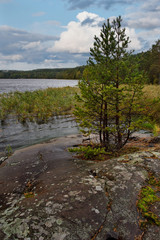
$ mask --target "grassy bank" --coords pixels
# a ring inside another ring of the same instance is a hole
[[[160,127],[160,85],[145,85],[144,90],[144,95],[142,99],[144,101],[145,109],[144,114],[150,117],[150,118],[153,122],[154,123],[159,125]]]
[[[27,120],[40,122],[44,122],[48,121],[49,118],[54,116],[55,115],[60,115],[67,114],[71,113],[74,106],[74,97],[75,93],[77,90],[77,88],[67,87],[63,87],[65,88],[50,88],[43,90],[38,90],[31,92],[25,91],[27,92],[21,93],[23,92],[16,92],[5,94],[1,94],[0,97],[0,118],[1,120],[5,120],[9,115],[16,115],[19,121],[24,122]]]
[[[55,115],[71,114],[74,108],[75,100],[74,96],[78,89],[79,88],[67,87],[62,88],[50,88],[43,90],[38,90],[31,92],[26,92],[22,93],[20,92],[16,92],[5,94],[0,94],[0,119],[5,120],[10,114],[17,116],[19,121],[24,122],[27,120],[41,122],[45,122]],[[145,106],[145,111],[142,113],[148,116],[152,119],[154,123],[160,125],[160,101],[157,100],[160,99],[160,85],[145,85],[144,90],[144,95],[142,101]]]
[[[150,99],[158,98],[159,97],[160,99],[160,85],[145,85],[143,90],[144,92],[144,94],[145,98]]]

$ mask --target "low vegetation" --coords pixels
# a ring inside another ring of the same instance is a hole
[[[72,152],[79,153],[79,157],[82,157],[83,159],[90,160],[94,160],[95,158],[99,160],[101,160],[102,159],[104,154],[106,154],[105,148],[103,148],[97,145],[89,145],[87,146],[82,146],[71,148],[69,148],[69,151]]]
[[[75,92],[78,92],[77,88],[67,87],[62,88],[50,88],[43,90],[38,90],[31,92],[27,91],[23,93],[21,92],[5,93],[0,95],[0,118],[2,122],[11,115],[16,116],[20,122],[24,122],[28,120],[31,121],[42,122],[46,122],[52,117],[56,115],[62,115],[71,113],[74,107],[74,98]]]
[[[27,120],[31,121],[44,122],[48,122],[49,118],[55,115],[61,115],[65,114],[72,113],[75,107],[75,93],[79,92],[78,88],[65,87],[63,88],[50,88],[43,90],[39,90],[31,92],[14,92],[6,94],[6,93],[0,95],[0,120],[3,121],[11,115],[17,116],[18,120],[22,122]],[[160,85],[154,86],[156,85],[145,85],[144,89],[144,93],[143,104],[145,104],[145,110],[144,115],[149,116],[152,121],[149,124],[148,122],[144,123],[144,129],[148,129],[155,132],[156,135],[159,131],[160,122]]]

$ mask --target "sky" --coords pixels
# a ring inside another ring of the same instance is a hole
[[[123,19],[122,23],[126,30],[126,35],[130,37],[131,42],[129,46],[129,50],[135,50],[135,53],[149,50],[154,43],[160,38],[160,0],[73,0],[0,0],[0,70],[27,70],[49,68],[67,68],[85,65],[89,57],[90,48],[93,46],[94,36],[99,36],[103,23],[108,19],[112,20],[119,16]]]

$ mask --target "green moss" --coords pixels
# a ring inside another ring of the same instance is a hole
[[[149,179],[148,183],[151,185],[158,187],[160,187],[160,180],[156,178],[155,177],[152,173],[149,173],[150,176]]]
[[[153,176],[153,174],[149,173],[150,177],[148,181],[149,185],[150,186],[146,186],[143,188],[142,189],[139,195],[139,199],[137,203],[137,206],[140,211],[142,214],[142,215],[146,220],[140,222],[142,227],[144,227],[148,224],[155,224],[159,226],[160,226],[160,220],[157,215],[150,210],[151,206],[156,202],[160,202],[160,197],[159,197],[156,195],[159,190],[159,187],[160,181]]]
[[[29,198],[34,197],[34,193],[32,192],[27,192],[25,193],[24,194],[25,198]]]

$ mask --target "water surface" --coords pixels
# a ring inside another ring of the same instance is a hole
[[[64,87],[69,86],[73,87],[77,85],[78,84],[78,80],[74,80],[54,79],[0,79],[0,93],[5,93],[17,91],[23,92],[26,91],[31,91],[48,88],[49,87]]]

